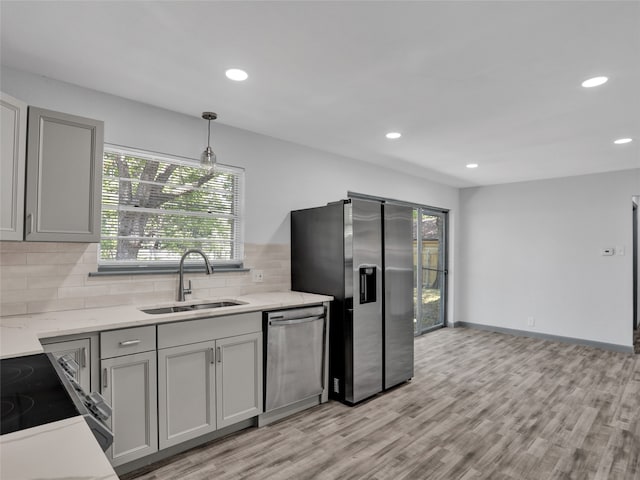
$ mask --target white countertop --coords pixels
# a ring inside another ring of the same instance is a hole
[[[39,339],[44,338],[179,321],[188,319],[219,316],[252,311],[260,311],[314,304],[333,300],[330,296],[288,291],[257,294],[228,298],[190,299],[183,304],[203,303],[210,301],[235,300],[243,305],[203,310],[152,315],[140,311],[140,307],[151,308],[177,304],[171,304],[128,306],[63,311],[37,314],[0,317],[0,359],[43,352]],[[95,439],[84,419],[79,416],[0,436],[0,478],[10,480],[55,479],[91,479],[118,480],[117,476]]]
[[[230,298],[191,298],[186,301],[151,305],[145,304],[143,298],[140,305],[129,305],[114,307],[62,311],[36,314],[0,317],[0,358],[7,358],[43,352],[39,339],[60,336],[171,322],[206,317],[214,317],[252,311],[262,311],[331,301],[334,297],[298,292],[289,291],[254,294]],[[150,308],[174,305],[221,301],[232,300],[243,303],[242,305],[164,314],[149,314],[142,312],[139,308]]]
[[[83,417],[78,416],[0,436],[0,478],[8,480],[78,479],[93,480],[118,480],[118,477],[96,441]]]

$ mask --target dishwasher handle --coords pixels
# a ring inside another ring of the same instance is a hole
[[[288,320],[269,320],[269,326],[275,326],[273,327],[282,326],[286,326],[307,323],[324,319],[324,316],[313,316],[315,317],[310,317]]]
[[[303,319],[311,317],[325,317],[325,310],[324,306],[316,306],[314,307],[298,308],[286,310],[282,310],[270,312],[267,313],[267,318],[269,322],[277,320],[286,320]]]

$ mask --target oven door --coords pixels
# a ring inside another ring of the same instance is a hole
[[[73,358],[69,355],[65,355],[57,359],[50,353],[47,354],[68,394],[70,398],[74,403],[79,414],[83,416],[93,434],[103,451],[107,450],[113,442],[113,434],[105,422],[110,418],[112,412],[110,407],[99,393],[93,392],[87,394],[75,379],[74,374],[79,367]]]

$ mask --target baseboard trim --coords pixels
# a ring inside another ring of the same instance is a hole
[[[488,331],[513,335],[560,342],[588,346],[616,352],[634,354],[634,346],[628,346],[588,340],[570,337],[560,336],[545,333],[528,331],[488,325],[460,321],[456,321],[453,327],[464,327]]]

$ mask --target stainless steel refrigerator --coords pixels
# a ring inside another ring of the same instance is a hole
[[[413,375],[413,270],[412,207],[355,199],[349,199],[319,207],[291,212],[291,269],[293,290],[331,295],[335,298],[331,308],[330,351],[329,364],[330,396],[347,404],[354,404],[410,379]]]

